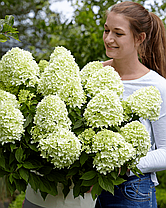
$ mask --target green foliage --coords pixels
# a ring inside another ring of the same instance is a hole
[[[165,208],[166,206],[166,190],[161,188],[156,188],[156,195],[158,208]]]
[[[7,15],[6,14],[5,19],[0,19],[0,42],[5,42],[11,38],[9,37],[11,37],[19,41],[20,41],[18,37],[18,36],[17,32],[18,33],[17,29],[12,27],[14,23],[14,17],[11,15]]]
[[[22,193],[18,195],[14,201],[12,201],[12,202],[9,206],[9,208],[22,208],[22,205],[25,198],[25,193],[24,192],[20,192]]]
[[[157,172],[157,176],[159,181],[159,186],[156,187],[156,195],[158,208],[165,208],[166,206],[166,170],[164,171]]]

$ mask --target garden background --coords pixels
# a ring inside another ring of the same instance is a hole
[[[5,15],[13,15],[14,19],[14,23],[13,28],[17,28],[19,41],[12,37],[2,30],[2,25],[0,25],[0,36],[2,35],[9,39],[5,42],[0,42],[0,58],[10,49],[13,47],[18,47],[30,51],[38,62],[41,60],[49,60],[50,54],[56,46],[63,46],[71,51],[71,52],[79,66],[81,68],[90,61],[101,60],[106,60],[104,45],[102,39],[103,29],[104,31],[105,13],[106,9],[116,3],[122,1],[110,0],[68,0],[71,4],[72,9],[74,11],[71,18],[67,19],[64,13],[60,13],[52,11],[51,8],[53,2],[56,8],[56,3],[60,2],[60,0],[2,0],[0,3],[0,19],[5,19]],[[17,192],[11,197],[5,183],[5,178],[0,178],[0,208],[20,208],[25,194]],[[154,12],[162,19],[166,28],[166,4],[165,0],[156,1],[146,0],[134,0],[144,6],[150,11]],[[158,208],[166,208],[166,171],[162,171],[157,173],[160,184],[156,189]]]

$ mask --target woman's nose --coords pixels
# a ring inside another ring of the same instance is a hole
[[[114,42],[114,39],[111,33],[109,33],[105,39],[105,42],[109,43],[112,42],[110,43]]]

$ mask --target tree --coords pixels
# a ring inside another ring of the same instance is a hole
[[[19,41],[18,34],[16,33],[19,33],[16,28],[14,28],[12,27],[14,23],[14,17],[11,15],[7,15],[6,14],[5,19],[0,19],[0,42],[5,42],[11,38],[9,37],[11,37]]]
[[[15,19],[15,25],[19,32],[19,39],[22,41],[19,43],[13,39],[4,44],[5,43],[0,43],[1,45],[0,56],[2,56],[5,52],[13,47],[17,46],[27,50],[31,50],[35,51],[36,58],[39,54],[39,58],[46,58],[50,55],[48,51],[52,51],[53,47],[49,44],[51,39],[52,34],[58,32],[59,30],[58,26],[61,25],[60,16],[58,13],[53,12],[49,9],[50,4],[48,0],[39,0],[41,1],[35,0],[2,0],[0,8],[0,19],[8,15],[12,14]]]

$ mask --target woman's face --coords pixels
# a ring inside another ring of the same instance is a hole
[[[135,45],[133,34],[130,28],[130,24],[126,17],[124,15],[115,13],[116,12],[110,12],[107,17],[106,22],[104,26],[105,28],[103,35],[104,44],[106,49],[106,55],[110,58],[117,59],[121,59],[132,58],[132,56],[137,54],[137,48]]]

